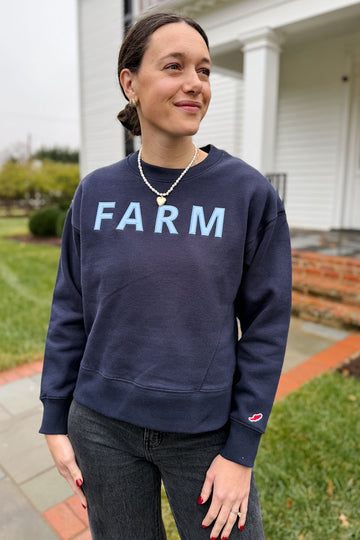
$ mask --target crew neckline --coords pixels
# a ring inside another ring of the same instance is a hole
[[[152,165],[141,160],[144,173],[146,177],[151,183],[158,182],[173,183],[184,169],[168,168]],[[219,160],[222,154],[217,148],[210,144],[199,148],[208,154],[204,160],[190,168],[181,180],[182,183],[202,174],[206,170],[213,166],[213,164]],[[137,162],[139,150],[127,156],[127,162],[132,171],[136,173],[141,178]]]

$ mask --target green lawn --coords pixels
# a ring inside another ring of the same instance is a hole
[[[329,373],[312,381],[274,406],[267,431],[261,442],[255,468],[256,477],[261,499],[266,540],[333,540],[360,539],[360,380],[337,373]],[[5,239],[5,235],[26,234],[26,220],[22,218],[0,219],[0,295],[1,299],[0,322],[0,370],[29,361],[42,355],[59,253],[59,248],[27,244]],[[163,511],[169,540],[179,540],[166,499],[163,493]]]
[[[23,243],[7,239],[7,236],[27,234],[27,218],[0,218],[0,296],[1,300],[0,321],[0,371],[35,359],[42,355],[50,311],[50,307],[59,254],[59,248],[43,245]]]
[[[338,373],[328,373],[315,379],[274,406],[267,432],[263,437],[256,464],[256,476],[262,502],[264,524],[267,540],[331,540],[360,539],[360,381],[352,377],[346,377]]]
[[[262,439],[254,470],[260,495],[266,540],[358,540],[360,536],[360,381],[352,377],[346,377],[338,373],[328,373],[312,381],[297,391],[275,404],[266,433]],[[164,498],[165,521],[170,540],[179,540]]]

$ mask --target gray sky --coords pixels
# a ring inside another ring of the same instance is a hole
[[[0,156],[6,151],[25,144],[30,134],[32,150],[45,146],[59,145],[79,148],[78,60],[77,55],[77,29],[76,0],[0,0]]]

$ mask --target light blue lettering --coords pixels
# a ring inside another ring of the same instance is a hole
[[[143,231],[143,227],[141,211],[140,202],[131,202],[128,207],[121,220],[116,228],[118,230],[122,230],[128,225],[135,225],[137,231]],[[134,216],[132,219],[130,216],[134,211]]]
[[[115,208],[115,202],[99,202],[96,217],[94,228],[94,230],[100,230],[101,226],[101,223],[103,219],[112,219],[113,217],[113,213],[104,213],[104,209],[109,208]]]
[[[215,237],[222,237],[224,218],[225,212],[225,208],[219,208],[217,207],[214,209],[212,214],[207,225],[206,224],[204,215],[204,211],[202,206],[193,206],[190,224],[189,233],[195,235],[197,228],[197,223],[199,222],[200,229],[201,235],[209,236],[211,230],[216,222],[215,233]]]
[[[155,226],[154,233],[162,233],[163,224],[166,224],[171,235],[172,234],[178,234],[178,233],[173,222],[178,216],[178,209],[174,206],[168,205],[164,205],[158,208]],[[170,213],[169,215],[165,216],[165,211],[169,211]]]

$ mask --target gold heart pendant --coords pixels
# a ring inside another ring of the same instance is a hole
[[[166,198],[162,196],[158,196],[156,200],[159,207],[165,204],[166,202]]]

